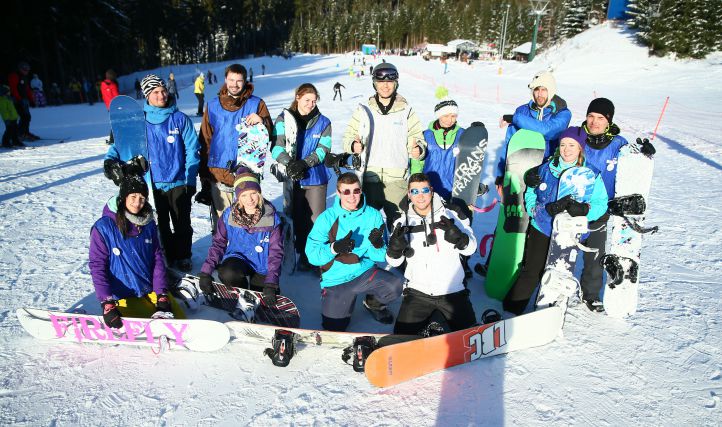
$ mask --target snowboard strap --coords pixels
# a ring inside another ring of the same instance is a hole
[[[637,221],[624,216],[622,217],[628,226],[638,233],[643,234],[651,233],[652,234],[656,233],[659,229],[659,226],[647,227],[643,227],[638,224]]]

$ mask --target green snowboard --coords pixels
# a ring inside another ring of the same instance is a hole
[[[524,206],[524,192],[526,188],[523,179],[524,173],[529,169],[542,163],[546,144],[543,135],[537,132],[521,129],[512,136],[507,147],[506,166],[503,185],[503,196],[494,238],[485,285],[485,289],[488,296],[498,300],[503,300],[516,279],[522,258],[529,219]]]

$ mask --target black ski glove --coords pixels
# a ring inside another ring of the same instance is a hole
[[[656,149],[654,147],[647,138],[641,139],[643,138],[638,138],[637,137],[636,142],[640,147],[640,152],[650,158],[656,153]]]
[[[568,195],[556,201],[546,204],[545,208],[549,215],[553,217],[562,212],[566,210],[569,204],[572,199],[571,195]]]
[[[199,286],[202,293],[207,295],[214,294],[215,290],[212,284],[213,280],[212,276],[206,273],[202,272],[199,275]]]
[[[454,221],[443,215],[434,227],[444,231],[444,239],[449,243],[453,244],[456,249],[462,250],[466,248],[469,242],[469,236],[464,233],[454,223]]]
[[[622,196],[611,199],[608,203],[608,212],[612,215],[618,216],[633,215],[640,215],[644,213],[646,209],[646,204],[644,198],[639,194],[634,194],[632,195]]]
[[[263,295],[262,297],[263,301],[267,306],[272,307],[276,305],[277,301],[276,288],[274,284],[266,284],[263,288]]]
[[[542,181],[539,172],[539,166],[527,170],[527,171],[524,175],[524,182],[526,186],[534,188],[541,184]]]
[[[195,202],[209,206],[213,206],[212,205],[211,184],[207,181],[202,181],[202,187],[200,192],[195,195]]]
[[[361,169],[362,161],[361,156],[358,154],[351,154],[351,167],[356,170],[360,170]]]
[[[304,178],[305,173],[308,168],[308,164],[303,160],[293,160],[288,163],[286,168],[287,176],[294,181],[298,181]]]
[[[408,242],[404,234],[404,227],[398,224],[394,229],[392,233],[389,238],[389,243],[387,249],[387,254],[390,258],[397,259],[401,257],[404,253],[408,246]]]
[[[567,207],[567,212],[573,217],[585,216],[589,212],[590,206],[589,204],[577,201],[572,199],[569,203]]]
[[[512,124],[513,122],[513,114],[506,114],[502,116],[503,121],[509,124]]]
[[[156,312],[172,312],[172,310],[170,300],[167,294],[161,294],[157,296],[156,308]]]
[[[125,175],[136,175],[143,176],[148,169],[148,163],[146,159],[142,156],[139,155],[134,157],[128,161],[123,165],[123,168]]]
[[[344,254],[349,253],[353,250],[355,246],[355,242],[352,238],[352,233],[350,230],[347,235],[343,239],[337,240],[333,242],[332,247],[334,251],[338,254]]]
[[[383,234],[383,230],[384,226],[383,224],[378,228],[374,228],[370,233],[368,237],[369,241],[370,241],[374,248],[379,249],[384,246]]]
[[[123,327],[122,318],[121,313],[117,307],[116,301],[112,300],[102,301],[101,306],[103,313],[103,318],[105,323],[108,327],[118,329]]]
[[[104,174],[105,177],[112,180],[115,185],[119,186],[120,182],[124,175],[123,170],[120,164],[114,160],[110,159],[106,159],[103,164]]]

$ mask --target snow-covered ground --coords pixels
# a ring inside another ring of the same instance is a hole
[[[504,63],[500,75],[497,63],[451,64],[445,76],[441,63],[416,58],[386,57],[401,69],[400,93],[407,97],[425,123],[432,121],[436,86],[444,83],[459,104],[461,125],[480,119],[491,133],[485,180],[489,184],[503,131],[496,126],[499,117],[530,98],[526,85],[534,73],[549,66],[555,70],[559,94],[570,104],[573,125],[583,122],[587,104],[595,96],[606,96],[616,103],[615,121],[628,139],[651,134],[667,95],[671,98],[654,143],[658,151],[648,224],[660,225],[660,232],[645,239],[639,313],[623,321],[592,313],[579,306],[570,309],[562,337],[546,346],[483,360],[443,371],[388,389],[376,389],[341,361],[340,353],[316,348],[302,350],[286,369],[276,368],[262,354],[264,346],[233,342],[216,353],[167,352],[157,356],[144,348],[45,343],[31,338],[19,325],[14,310],[23,306],[65,309],[82,304],[96,311],[87,263],[89,229],[116,188],[101,173],[109,124],[103,104],[32,109],[34,134],[67,142],[40,141],[28,150],[0,151],[0,302],[0,425],[541,425],[722,425],[722,335],[720,191],[715,189],[722,178],[722,85],[722,66],[719,55],[698,62],[648,58],[645,49],[633,44],[631,34],[601,25],[536,58],[533,64]],[[335,150],[340,150],[342,133],[355,106],[373,92],[369,78],[349,78],[350,55],[299,55],[292,59],[262,58],[241,61],[255,70],[256,93],[265,99],[274,117],[291,102],[294,88],[303,82],[313,82],[321,92],[320,110],[333,121]],[[319,325],[319,287],[313,275],[306,273],[282,277],[282,289],[302,307],[304,325]],[[199,270],[210,241],[206,207],[193,205],[194,267]],[[180,108],[191,116],[196,110],[190,82],[195,66],[174,68],[181,85]],[[496,304],[484,297],[483,279],[476,275],[470,284],[477,313]],[[357,307],[351,329],[385,331]],[[497,213],[477,215],[474,226],[478,237],[491,232]],[[281,187],[269,174],[263,184],[265,196],[278,205]],[[338,80],[346,86],[343,102],[333,101],[332,85]],[[208,99],[220,88],[219,83],[206,89]],[[212,70],[222,76],[223,64],[214,64]]]

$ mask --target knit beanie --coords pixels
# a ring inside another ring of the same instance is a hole
[[[582,127],[572,126],[563,131],[559,138],[560,143],[563,138],[570,138],[578,142],[581,148],[582,152],[584,152],[586,146],[587,134]]]
[[[450,114],[454,114],[458,115],[458,106],[455,101],[450,99],[445,99],[447,100],[443,100],[436,105],[434,109],[435,116],[437,119],[445,115]]]
[[[234,189],[236,200],[239,200],[241,194],[245,191],[252,190],[257,190],[260,194],[261,190],[260,181],[258,175],[257,175],[245,167],[239,167],[236,172],[234,183]]]
[[[140,193],[147,198],[149,194],[149,190],[147,185],[143,177],[139,175],[132,174],[123,176],[120,183],[119,196],[121,202],[124,202],[128,195],[135,193]]]
[[[141,83],[141,89],[143,94],[146,99],[149,95],[155,88],[160,87],[166,88],[166,85],[163,79],[154,74],[149,74],[142,79]]]
[[[607,119],[610,124],[613,122],[613,118],[615,110],[614,104],[610,100],[606,98],[596,98],[590,102],[587,111],[587,115],[590,113],[597,113],[603,115]]]
[[[532,99],[534,99],[533,93],[535,88],[539,87],[543,87],[547,89],[548,95],[546,104],[539,107],[545,107],[549,105],[552,99],[556,94],[557,87],[555,79],[552,73],[548,71],[543,71],[536,74],[531,81],[528,86],[531,91]]]

